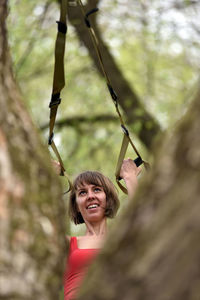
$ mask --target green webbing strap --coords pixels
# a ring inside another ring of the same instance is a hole
[[[137,155],[137,157],[134,161],[138,167],[140,165],[143,163],[145,167],[145,169],[149,169],[149,164],[142,159],[141,156],[138,151],[131,139],[129,135],[129,133],[126,127],[121,114],[119,110],[118,103],[118,97],[113,89],[109,78],[104,65],[100,49],[99,50],[98,40],[89,20],[89,16],[99,10],[96,8],[93,9],[87,13],[85,13],[84,7],[81,0],[77,0],[78,4],[79,5],[85,21],[87,27],[88,27],[91,38],[98,58],[100,65],[106,81],[107,86],[114,104],[124,133],[124,135],[121,148],[115,173],[117,182],[122,191],[127,194],[127,189],[119,182],[121,179],[119,175],[120,173],[121,166],[125,156],[127,148],[129,144],[130,143],[133,149]]]
[[[62,0],[61,2],[60,11],[60,20],[56,23],[58,23],[58,29],[55,47],[55,60],[54,71],[53,84],[52,95],[51,100],[49,105],[50,109],[50,115],[49,134],[49,138],[52,139],[53,137],[53,130],[54,128],[57,111],[58,105],[59,105],[61,101],[60,97],[60,93],[65,84],[64,67],[64,62],[65,44],[67,28],[66,20],[67,8],[67,2],[66,0]]]
[[[60,18],[58,22],[57,20],[58,25],[58,29],[55,47],[55,62],[54,69],[53,86],[51,100],[49,105],[50,111],[49,134],[49,138],[48,142],[57,157],[61,167],[61,175],[66,176],[69,184],[69,191],[72,185],[67,174],[65,170],[64,165],[56,146],[53,140],[54,133],[53,133],[57,112],[58,107],[61,101],[60,94],[61,91],[65,85],[64,66],[65,41],[66,40],[67,24],[66,20],[67,12],[67,0],[61,0],[60,11]]]
[[[129,140],[127,135],[124,133],[123,139],[120,152],[118,159],[117,165],[116,168],[115,177],[116,175],[116,181],[121,190],[126,194],[128,194],[127,190],[120,182],[120,172],[123,161],[129,144]]]
[[[52,141],[51,146],[56,156],[57,157],[60,164],[61,168],[60,176],[65,176],[67,178],[69,186],[68,190],[65,192],[69,192],[72,188],[72,184],[69,178],[69,175],[67,174],[63,164],[63,162],[60,155],[54,142],[55,141]]]
[[[121,184],[120,180],[122,179],[120,176],[120,172],[123,161],[129,144],[129,142],[137,155],[137,157],[134,161],[137,167],[141,165],[143,163],[146,170],[150,169],[150,167],[148,163],[144,161],[143,160],[132,142],[132,140],[131,140],[128,132],[127,129],[122,126],[123,132],[124,134],[122,142],[120,151],[116,168],[115,177],[116,175],[116,181],[121,190],[126,194],[128,194],[128,192],[126,188]]]

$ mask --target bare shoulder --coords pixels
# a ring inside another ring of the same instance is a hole
[[[76,238],[78,242],[82,242],[86,241],[92,237],[84,236],[76,236]]]
[[[104,239],[102,238],[104,237],[88,236],[78,236],[77,238],[78,248],[83,249],[98,249],[102,247]]]

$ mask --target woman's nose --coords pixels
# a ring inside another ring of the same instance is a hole
[[[94,196],[94,192],[92,190],[88,190],[87,197],[89,198],[93,198]]]

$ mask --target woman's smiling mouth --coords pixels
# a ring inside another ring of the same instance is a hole
[[[99,204],[91,204],[87,206],[87,209],[93,209],[99,207]]]

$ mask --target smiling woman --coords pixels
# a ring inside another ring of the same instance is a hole
[[[112,218],[115,216],[119,207],[119,201],[116,188],[112,182],[106,177],[100,173],[95,171],[87,171],[82,173],[75,179],[72,190],[70,196],[70,205],[69,210],[70,216],[73,222],[77,224],[85,223],[84,212],[85,211],[81,211],[79,207],[89,198],[90,201],[86,204],[94,204],[99,207],[103,210],[104,216]],[[93,198],[93,193],[100,201],[91,201]],[[90,210],[94,211],[94,208],[88,207]]]
[[[64,275],[64,300],[71,300],[75,299],[78,290],[86,273],[88,268],[98,254],[103,245],[107,231],[107,218],[113,218],[116,214],[119,207],[119,201],[116,188],[112,182],[107,177],[100,173],[95,171],[86,171],[86,172],[79,174],[74,181],[70,196],[69,213],[70,217],[75,224],[85,223],[86,229],[85,235],[78,237],[67,237],[70,244],[69,254]],[[120,177],[124,179],[128,192],[129,197],[133,197],[137,186],[137,176],[141,170],[131,159],[128,159],[123,162],[120,173]]]

